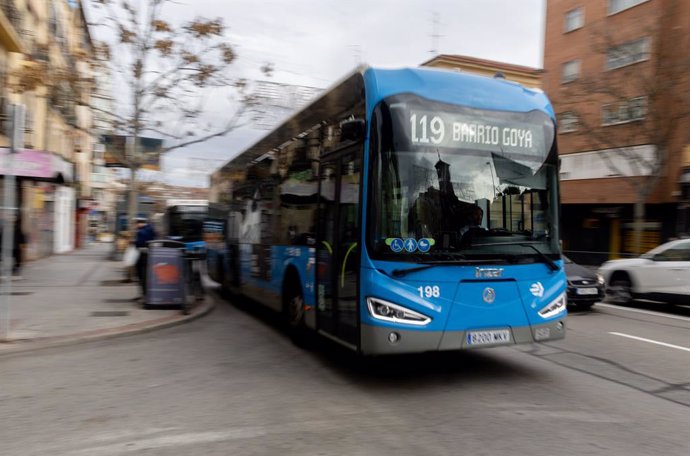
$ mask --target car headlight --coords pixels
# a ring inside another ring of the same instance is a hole
[[[420,326],[428,324],[431,320],[431,318],[402,306],[395,304],[377,298],[367,297],[367,303],[370,315],[376,319],[396,323],[401,323]]]
[[[605,284],[605,280],[603,276],[604,275],[602,275],[598,273],[596,276],[597,276],[597,281],[600,285],[604,285]]]
[[[537,313],[543,318],[547,319],[553,317],[558,314],[566,310],[567,302],[566,293],[564,292]]]

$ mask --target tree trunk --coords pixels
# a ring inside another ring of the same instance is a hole
[[[128,224],[128,228],[133,240],[133,237],[136,231],[136,226],[135,219],[138,214],[138,203],[139,195],[137,181],[137,168],[133,166],[130,170],[129,191],[127,215]]]
[[[642,254],[642,238],[643,226],[645,219],[645,201],[644,197],[638,197],[635,202],[634,207],[633,240],[633,252],[637,255]]]

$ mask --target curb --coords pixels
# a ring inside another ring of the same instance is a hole
[[[206,299],[199,305],[194,307],[189,315],[178,314],[117,327],[94,330],[62,336],[52,336],[8,342],[0,342],[0,358],[9,355],[89,342],[122,337],[151,332],[187,323],[198,319],[211,313],[216,308],[218,296],[212,291],[206,293]]]

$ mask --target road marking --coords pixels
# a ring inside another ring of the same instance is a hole
[[[207,443],[211,443],[242,439],[249,439],[263,436],[267,433],[265,429],[261,427],[247,427],[245,428],[237,428],[224,431],[218,431],[198,432],[174,435],[169,435],[111,444],[87,448],[67,453],[73,455],[104,456],[121,454],[172,447],[184,446]]]
[[[635,336],[622,333],[614,332],[609,332],[609,334],[615,335],[632,339],[646,342],[667,347],[681,350],[690,352],[690,348],[680,346],[666,343],[653,340]]]
[[[640,313],[650,315],[662,317],[684,321],[690,321],[690,318],[681,316],[669,315],[659,312],[636,309],[607,304],[601,303],[597,303],[595,307],[601,307],[627,311],[636,313]]]

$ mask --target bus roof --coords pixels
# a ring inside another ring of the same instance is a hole
[[[346,112],[361,102],[364,88],[363,73],[368,67],[360,66],[326,90],[312,102],[285,120],[268,134],[236,157],[228,161],[226,165],[232,162],[235,167],[243,167],[262,160],[265,154],[296,138],[304,136],[310,129],[320,126],[323,119],[329,117],[334,113],[341,113]],[[222,166],[219,171],[226,167]]]
[[[428,99],[451,104],[457,104],[480,109],[504,111],[525,112],[536,110],[543,111],[553,117],[553,111],[550,103],[543,91],[525,87],[518,83],[501,78],[491,78],[475,74],[446,69],[430,68],[389,69],[368,69],[364,74],[367,93],[367,103],[369,111],[384,98],[401,93],[411,93]]]
[[[429,68],[379,69],[361,65],[324,91],[319,97],[284,121],[272,131],[216,171],[218,174],[231,163],[233,168],[240,168],[262,161],[266,156],[290,141],[306,136],[310,131],[321,126],[324,119],[345,116],[362,102],[366,102],[367,116],[382,99],[398,93],[411,93],[433,100],[484,109],[523,112],[540,110],[555,118],[553,110],[547,97],[541,90],[526,88],[518,83],[500,78],[488,78],[483,76],[444,69]]]

